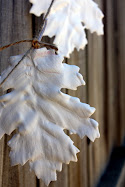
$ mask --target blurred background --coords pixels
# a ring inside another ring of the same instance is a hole
[[[70,59],[65,59],[66,63],[78,65],[86,83],[84,87],[79,87],[77,91],[65,90],[64,91],[69,94],[80,98],[81,101],[87,103],[96,108],[96,112],[92,117],[98,121],[100,130],[101,137],[93,143],[89,141],[86,137],[82,140],[76,135],[70,135],[75,144],[81,151],[78,155],[78,162],[76,163],[71,162],[69,165],[63,165],[63,171],[57,174],[58,176],[58,181],[50,183],[50,187],[125,187],[125,121],[125,46],[125,0],[96,0],[97,3],[102,10],[105,16],[103,20],[104,24],[104,36],[97,36],[94,32],[94,34],[87,32],[88,44],[84,51],[81,50],[80,52],[74,51]],[[0,0],[0,46],[20,40],[33,38],[38,31],[39,30],[42,19],[29,14],[29,12],[31,5],[28,0],[20,0],[16,1],[12,0]],[[38,180],[32,171],[30,173],[28,163],[24,166],[17,166],[11,167],[9,157],[9,148],[7,145],[8,140],[13,136],[4,136],[0,142],[0,187],[45,187],[41,180]],[[15,55],[26,52],[30,45],[25,43],[11,47],[1,52],[0,53],[0,70],[3,71],[8,65],[9,56]],[[44,39],[48,42],[48,37]]]

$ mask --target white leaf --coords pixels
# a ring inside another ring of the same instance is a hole
[[[44,33],[44,35],[49,35],[47,36],[51,37],[55,36],[54,43],[58,46],[59,50],[59,52],[65,56],[65,57],[69,57],[69,55],[76,47],[79,51],[79,49],[83,49],[87,43],[86,35],[85,32],[85,28],[90,30],[91,32],[95,32],[99,35],[103,34],[103,26],[102,21],[103,15],[101,11],[93,0],[55,0],[48,17],[48,21],[46,29]],[[33,5],[30,11],[30,13],[32,13],[36,15],[36,16],[40,16],[42,13],[46,13],[49,6],[51,2],[50,0],[34,0],[30,1]]]
[[[62,63],[63,59],[61,55],[55,55],[54,50],[35,49],[34,58],[35,67],[33,64],[30,54],[25,58],[9,76],[9,78],[1,85],[4,92],[11,88],[12,92],[0,96],[0,139],[5,133],[9,135],[16,129],[18,129],[18,133],[12,137],[8,144],[11,148],[10,157],[13,165],[19,164],[24,165],[28,160],[31,168],[35,171],[37,177],[42,179],[47,186],[52,181],[56,180],[56,170],[61,171],[62,169],[62,162],[67,164],[71,161],[77,161],[76,155],[79,151],[73,144],[73,142],[68,135],[65,134],[63,130],[66,129],[70,131],[70,133],[78,134],[82,138],[86,135],[93,141],[99,137],[98,124],[95,120],[88,118],[94,113],[95,109],[87,104],[81,103],[79,99],[60,92],[62,88],[74,89],[75,91],[78,86],[85,84],[77,66]],[[1,83],[22,57],[20,54],[19,56],[11,57],[10,65],[8,69],[2,73],[0,80]]]

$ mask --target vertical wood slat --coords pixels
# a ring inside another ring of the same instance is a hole
[[[125,68],[125,26],[124,22],[125,14],[125,1],[120,0],[116,2],[117,12],[117,18],[116,16],[117,22],[117,53],[117,57],[119,70],[118,74],[119,88],[119,107],[119,121],[117,125],[117,128],[119,128],[119,143],[120,145],[123,141],[125,134],[125,119],[124,115],[125,111],[125,72],[124,74]]]
[[[116,55],[117,51],[117,41],[116,34],[117,36],[116,23],[116,0],[115,1],[113,0],[110,1],[106,0],[106,11],[107,16],[106,23],[106,31],[107,35],[106,42],[106,51],[107,75],[107,94],[108,98],[107,99],[108,103],[107,108],[107,116],[108,122],[107,120],[108,129],[107,134],[108,132],[108,147],[109,151],[111,151],[113,146],[116,144],[117,140],[117,129],[119,121],[118,122],[119,118],[118,116],[119,114],[119,94],[118,89],[119,85],[118,80],[118,73],[119,69]]]
[[[108,122],[107,120],[108,129],[107,134],[108,132],[108,148],[111,153],[112,147],[117,144],[116,143],[120,144],[124,138],[125,132],[124,124],[125,124],[123,115],[125,108],[125,94],[124,96],[125,90],[125,78],[124,74],[125,60],[125,56],[124,52],[125,48],[125,38],[124,40],[125,28],[123,22],[123,18],[125,15],[124,9],[125,7],[125,2],[123,1],[113,0],[111,1],[106,1],[106,26],[105,24],[106,30],[106,52],[107,74],[107,105],[107,116]]]
[[[94,186],[92,185],[96,182],[97,178],[99,175],[102,165],[104,162],[106,154],[106,144],[105,140],[104,123],[104,118],[103,114],[104,106],[104,102],[103,104],[104,97],[103,92],[104,94],[104,89],[103,84],[104,86],[103,71],[103,61],[102,44],[102,40],[101,36],[99,39],[95,34],[93,36],[89,35],[88,58],[88,103],[92,106],[96,108],[96,110],[92,117],[93,118],[99,122],[99,126],[101,137],[100,135],[100,139],[95,140],[95,142],[94,143],[90,142],[90,144],[88,146],[89,170],[89,186]],[[99,54],[98,52],[99,50]]]
[[[5,45],[9,43],[23,39],[32,38],[32,18],[29,12],[30,5],[28,1],[22,0],[15,1],[9,0],[0,0],[0,46]],[[0,186],[3,187],[11,187],[22,186],[26,187],[28,186],[32,187],[36,185],[36,178],[35,176],[30,174],[29,168],[26,164],[22,169],[21,166],[17,166],[11,167],[10,163],[9,154],[10,149],[7,145],[8,140],[13,136],[11,135],[10,137],[5,135],[3,139],[0,142],[1,155],[0,158]],[[1,52],[0,53],[0,68],[2,72],[8,65],[8,60],[10,56],[15,55],[22,53],[23,53],[29,48],[29,44],[21,44],[7,49]]]
[[[104,117],[104,96],[105,98],[104,91],[104,86],[105,82],[104,77],[104,56],[103,52],[104,52],[103,46],[104,44],[103,40],[104,40],[102,36],[97,36],[97,34],[92,34],[88,33],[88,47],[87,54],[88,58],[87,62],[88,66],[88,72],[87,70],[88,76],[88,103],[92,106],[96,108],[96,110],[92,117],[93,118],[99,122],[100,135],[101,135],[99,139],[98,139],[93,143],[90,142],[89,146],[88,144],[88,156],[89,162],[88,160],[88,165],[89,171],[88,169],[89,175],[89,184],[88,186],[92,187],[97,183],[99,176],[102,171],[107,157],[106,156],[107,147],[106,142]],[[97,3],[102,10],[103,5],[103,1],[100,1],[96,0]]]
[[[81,140],[79,139],[81,138],[76,135],[70,135],[71,139],[74,141],[74,145],[79,148],[79,149],[81,152],[77,154],[78,159],[78,163],[72,162],[70,163],[69,168],[69,187],[77,187],[75,186],[84,187],[82,186],[86,187],[88,186],[87,181],[88,176],[87,169],[87,152],[86,137]],[[80,67],[80,73],[83,75],[85,82],[87,78],[86,71],[86,55],[85,51],[78,51],[80,52],[75,51],[71,56],[72,57],[68,60],[68,64],[74,65],[78,65],[76,66]],[[87,86],[82,86],[77,89],[77,91],[68,90],[68,94],[73,96],[78,97],[80,98],[81,102],[87,102]]]

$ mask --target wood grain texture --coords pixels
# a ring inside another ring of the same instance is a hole
[[[107,91],[107,123],[108,129],[107,127],[108,139],[108,147],[109,153],[112,149],[114,145],[115,146],[116,144],[120,145],[125,135],[125,121],[123,115],[125,108],[125,104],[124,106],[125,100],[125,76],[123,72],[125,67],[125,53],[124,55],[125,47],[125,41],[124,37],[125,31],[125,27],[123,23],[123,18],[125,15],[124,9],[125,7],[125,2],[123,1],[113,0],[111,1],[106,1],[105,5],[106,15],[106,20],[105,31],[106,35],[105,42],[106,67],[107,85],[106,89]]]
[[[91,36],[93,35],[88,34],[89,39],[88,54],[88,103],[96,108],[96,112],[94,113],[92,117],[99,122],[100,126],[100,132],[101,136],[99,140],[98,138],[93,144],[92,142],[88,145],[89,161],[89,171],[90,175],[89,180],[89,184],[91,187],[99,175],[103,159],[105,159],[106,150],[106,146],[104,132],[104,118],[103,114],[104,106],[104,94],[103,96],[104,90],[104,84],[103,65],[102,40],[101,36],[99,39],[96,35]],[[98,52],[99,50],[99,54]]]
[[[118,79],[119,69],[117,58],[117,32],[116,14],[117,16],[116,9],[116,1],[105,1],[107,2],[106,5],[107,14],[106,27],[107,36],[106,43],[106,52],[107,60],[106,58],[107,68],[107,105],[108,103],[107,110],[107,114],[108,122],[107,120],[108,128],[108,143],[109,151],[111,151],[113,146],[116,144],[117,140],[117,136],[118,130],[117,130],[119,122],[119,83]]]
[[[118,98],[119,104],[119,123],[116,125],[119,126],[120,124],[119,131],[119,143],[120,145],[123,141],[125,134],[125,119],[124,115],[125,107],[125,72],[124,74],[125,66],[125,24],[122,23],[124,23],[125,13],[125,1],[119,0],[120,1],[116,1],[117,15],[116,23],[117,25],[117,44],[117,58],[119,70],[118,75],[119,93],[119,100]]]
[[[106,91],[104,86],[105,84],[104,73],[105,75],[104,68],[104,37],[102,36],[97,37],[97,34],[90,34],[88,31],[88,38],[87,57],[88,57],[87,62],[88,66],[87,70],[88,82],[88,103],[92,106],[96,108],[96,112],[94,113],[92,117],[99,122],[100,134],[101,134],[100,138],[95,141],[94,143],[90,143],[88,146],[88,155],[89,159],[88,163],[89,171],[89,187],[93,187],[93,185],[97,183],[100,173],[102,173],[103,167],[104,169],[106,159],[107,159],[106,155],[107,149],[105,131],[104,107],[105,103],[104,104],[105,91]],[[102,9],[103,7],[103,1],[96,1],[100,8]]]
[[[125,44],[125,26],[124,22],[125,12],[125,1],[121,0],[96,0],[100,8],[104,10],[105,18],[104,17],[105,29],[105,33],[104,37],[97,36],[95,33],[93,34],[88,33],[88,47],[83,51],[73,53],[68,61],[69,64],[74,64],[80,67],[80,71],[86,82],[85,86],[78,88],[78,91],[64,90],[64,91],[72,96],[79,97],[82,102],[85,102],[96,108],[96,112],[92,117],[98,121],[100,130],[101,137],[94,142],[95,143],[89,142],[86,137],[82,140],[76,135],[70,135],[75,144],[81,151],[78,155],[78,162],[76,163],[71,162],[69,166],[63,164],[63,168],[62,172],[57,172],[57,182],[51,182],[50,187],[94,187],[108,162],[113,146],[121,144],[125,135],[125,120],[124,116],[125,106]],[[2,46],[15,41],[32,38],[39,30],[42,21],[42,17],[38,18],[29,14],[30,4],[27,0],[20,0],[16,1],[12,0],[0,0],[0,46]],[[46,187],[41,180],[36,179],[35,174],[29,171],[29,165],[11,167],[9,157],[9,148],[7,145],[8,140],[13,136],[4,136],[0,142],[0,187]],[[8,65],[8,60],[9,56],[16,55],[24,52],[29,48],[29,44],[20,44],[0,52],[0,71],[3,71]],[[44,41],[52,42],[52,39],[44,38]]]

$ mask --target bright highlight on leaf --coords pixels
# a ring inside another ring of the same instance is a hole
[[[89,29],[92,33],[95,32],[99,35],[103,35],[103,25],[102,21],[103,15],[101,11],[93,0],[55,0],[48,17],[48,22],[44,35],[49,35],[47,36],[51,37],[55,36],[54,43],[58,46],[59,50],[59,52],[65,56],[65,57],[69,57],[69,55],[74,49],[75,48],[80,49],[84,49],[85,45],[87,44],[87,40],[85,32],[85,29]],[[36,15],[36,16],[40,16],[41,14],[46,13],[49,6],[51,2],[51,0],[30,0],[30,1],[33,5],[30,11],[30,13],[32,13]]]
[[[95,109],[87,104],[81,103],[79,99],[68,95],[61,92],[61,89],[64,88],[76,90],[78,86],[84,85],[85,83],[82,76],[79,72],[79,67],[62,63],[63,57],[55,54],[54,50],[47,50],[44,48],[35,50],[34,57],[34,64],[29,53],[11,74],[6,81],[2,84],[2,88],[5,94],[0,97],[0,137],[1,139],[5,133],[9,135],[16,129],[18,130],[17,134],[12,137],[8,144],[11,148],[10,157],[13,166],[19,164],[24,165],[28,160],[31,169],[35,171],[37,177],[42,179],[47,186],[52,181],[56,181],[56,171],[62,171],[62,162],[67,164],[71,161],[77,161],[77,157],[76,155],[79,151],[73,144],[73,142],[68,135],[65,134],[63,130],[68,129],[70,133],[77,134],[82,138],[86,135],[93,141],[100,136],[98,128],[98,124],[95,120],[88,118],[94,113]],[[11,57],[10,66],[2,74],[0,78],[1,83],[22,57],[20,54],[19,56]],[[10,93],[5,93],[8,89],[12,89]]]

